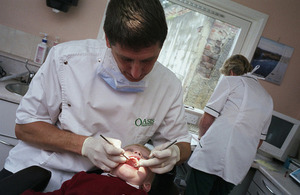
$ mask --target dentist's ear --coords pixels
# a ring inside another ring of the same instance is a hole
[[[109,41],[105,33],[106,44],[108,48],[111,48],[110,42]]]
[[[143,182],[142,188],[144,191],[149,192],[151,189],[151,183],[149,182],[145,182],[144,184]]]

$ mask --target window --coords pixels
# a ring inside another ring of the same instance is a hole
[[[184,104],[194,108],[203,109],[211,95],[220,77],[219,69],[227,58],[234,53],[240,53],[241,47],[249,30],[251,23],[248,21],[196,1],[180,0],[160,0],[164,8],[168,25],[168,35],[161,52],[158,61],[173,71],[182,82],[184,90]]]
[[[244,55],[251,60],[263,29],[267,20],[268,16],[264,14],[228,0],[160,0],[165,10],[169,30],[167,38],[165,42],[158,60],[164,65],[174,72],[182,82],[185,91],[184,98],[185,105],[194,107],[196,111],[203,109],[215,87],[220,77],[219,69],[227,57],[233,54],[240,53]],[[103,25],[103,20],[99,30],[98,38],[104,38]]]

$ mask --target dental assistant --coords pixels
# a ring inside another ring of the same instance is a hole
[[[200,120],[199,127],[199,134],[200,140],[187,164],[192,168],[187,183],[185,194],[189,195],[202,194],[200,195],[217,194],[229,194],[232,189],[243,180],[251,166],[256,154],[257,149],[262,143],[266,136],[271,120],[273,108],[273,102],[271,97],[265,89],[260,84],[256,77],[251,74],[252,66],[244,56],[237,54],[227,59],[219,71],[224,75],[219,82],[204,109],[204,113]]]
[[[52,176],[45,191],[52,191],[60,188],[61,184],[72,177],[77,172],[90,170],[96,166],[105,171],[109,171],[127,160],[120,154],[124,153],[123,146],[135,143],[144,144],[151,140],[155,148],[152,152],[152,159],[143,161],[140,165],[149,167],[154,173],[164,173],[170,171],[175,165],[187,160],[190,154],[190,137],[185,119],[183,100],[183,91],[180,82],[172,72],[159,63],[157,59],[167,34],[167,26],[163,8],[158,0],[110,0],[106,13],[104,28],[106,40],[91,40],[73,41],[57,45],[51,49],[46,60],[33,79],[27,93],[23,98],[17,111],[16,127],[15,131],[17,138],[21,140],[11,151],[6,161],[4,168],[0,173],[0,179],[13,173],[32,165],[38,165],[52,171]],[[165,150],[160,150],[172,140],[177,140],[176,144]],[[100,134],[104,135],[113,145],[109,144],[101,138]]]

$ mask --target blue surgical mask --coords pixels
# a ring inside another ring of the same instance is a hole
[[[120,72],[119,68],[116,63],[111,53],[111,51],[107,51],[104,59],[97,69],[97,74],[109,85],[114,89],[118,91],[127,92],[143,92],[147,86],[147,82],[145,78],[143,80],[136,82],[132,82],[127,80],[124,75]]]

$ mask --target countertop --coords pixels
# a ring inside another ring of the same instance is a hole
[[[5,88],[6,84],[12,83],[16,83],[19,81],[12,80],[9,80],[5,81],[1,81],[0,84],[0,99],[3,100],[18,104],[19,104],[23,96],[19,95],[20,94],[13,93],[9,91]]]
[[[265,156],[262,154],[257,153],[256,158],[253,164],[252,163],[252,167],[258,169],[263,175],[274,183],[280,190],[284,192],[284,194],[289,194],[293,195],[300,194],[300,187],[289,175],[290,172],[291,174],[291,170],[284,168],[283,164],[284,163],[275,161],[270,158]]]

